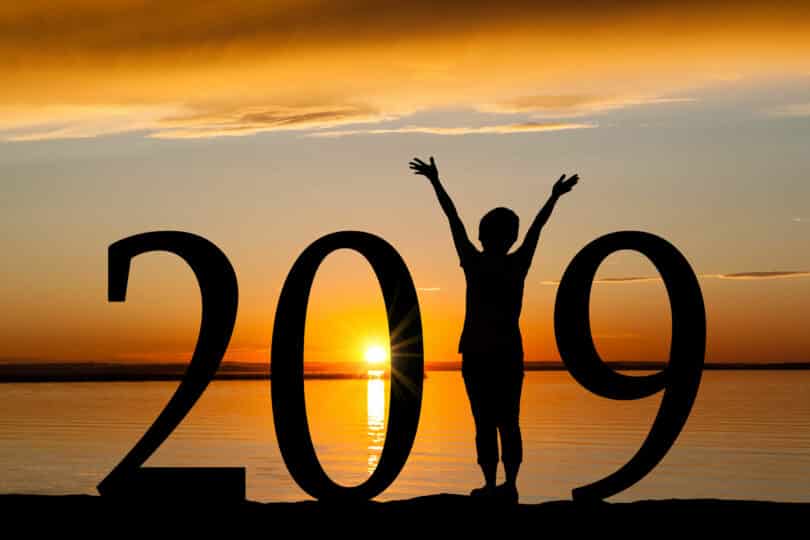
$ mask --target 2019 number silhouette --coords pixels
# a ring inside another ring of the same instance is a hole
[[[283,459],[293,479],[310,495],[321,500],[368,500],[385,490],[401,472],[414,442],[420,414],[424,373],[422,329],[417,293],[405,263],[395,249],[379,236],[357,231],[341,231],[321,237],[304,250],[294,264],[281,291],[275,317],[271,355],[271,395],[277,439]],[[687,261],[673,245],[652,234],[636,231],[620,231],[598,238],[581,250],[570,263],[559,285],[555,308],[555,332],[562,360],[577,382],[595,394],[613,399],[638,399],[665,390],[659,411],[646,440],[629,462],[608,477],[573,491],[574,499],[603,499],[623,491],[648,474],[664,458],[685,424],[696,396],[702,372],[706,330],[705,311],[699,283]],[[307,422],[304,388],[303,352],[307,304],[315,274],[322,261],[337,249],[352,249],[366,258],[378,278],[387,310],[391,349],[391,386],[388,425],[384,447],[376,469],[366,481],[356,486],[341,486],[330,479],[318,461]],[[199,337],[187,371],[173,397],[146,433],[97,488],[102,495],[137,497],[174,497],[245,499],[245,468],[161,468],[141,466],[183,419],[212,380],[227,347],[236,318],[238,291],[235,271],[220,249],[200,236],[178,231],[158,231],[128,237],[109,246],[109,301],[125,301],[131,259],[142,253],[165,250],[183,258],[196,274],[202,297],[202,313]],[[657,268],[667,288],[672,310],[672,335],[670,362],[662,372],[642,377],[621,375],[602,362],[595,348],[590,330],[589,313],[590,291],[597,268],[608,255],[622,249],[636,250],[649,258]]]
[[[643,478],[660,462],[676,440],[688,417],[698,390],[704,361],[706,329],[705,310],[699,283],[688,262],[674,246],[665,240],[649,233],[636,231],[620,231],[603,236],[586,245],[570,262],[559,285],[554,311],[555,333],[561,358],[572,375],[581,385],[597,395],[616,400],[632,400],[646,397],[665,390],[657,416],[645,441],[635,455],[616,472],[594,483],[573,490],[574,499],[603,499],[623,491]],[[668,293],[672,314],[670,362],[663,371],[647,376],[628,376],[616,372],[602,362],[594,346],[590,327],[589,306],[591,287],[598,267],[607,256],[619,250],[632,250],[640,252],[651,260],[661,275]]]
[[[379,494],[391,484],[403,468],[414,442],[420,413],[424,375],[421,319],[416,291],[406,265],[395,249],[383,239],[365,232],[345,231],[324,236],[309,246],[294,263],[281,292],[275,319],[271,355],[271,393],[277,437],[282,456],[290,473],[302,489],[317,499],[366,500]],[[376,468],[369,478],[359,486],[345,487],[334,483],[320,466],[310,435],[305,408],[303,357],[305,320],[309,294],[317,269],[326,256],[340,248],[354,249],[368,260],[376,274],[382,290],[387,313],[391,348],[391,380],[389,415],[385,443]]]
[[[200,331],[190,364],[179,386],[167,405],[143,436],[123,459],[97,487],[101,495],[159,497],[166,498],[181,494],[186,497],[245,498],[245,468],[146,468],[141,466],[166,439],[188,413],[213,378],[228,345],[235,322],[238,302],[237,278],[229,261],[222,251],[206,239],[190,233],[174,231],[159,231],[132,236],[111,244],[108,251],[108,301],[125,301],[131,261],[138,255],[154,251],[164,251],[176,254],[186,261],[193,271],[199,283],[202,302]]]

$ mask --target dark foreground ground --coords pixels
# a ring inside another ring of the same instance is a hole
[[[311,501],[292,503],[259,503],[253,502],[183,505],[181,501],[132,502],[85,495],[57,496],[20,495],[0,495],[0,520],[3,538],[22,538],[57,535],[63,538],[103,537],[107,538],[168,537],[176,538],[205,537],[237,538],[250,536],[264,538],[370,538],[401,537],[419,539],[426,537],[458,538],[565,537],[617,538],[621,537],[670,538],[674,534],[687,539],[708,537],[729,538],[729,534],[770,538],[805,537],[810,516],[810,504],[723,500],[660,500],[625,503],[577,503],[568,501],[502,506],[463,496],[442,494],[399,501],[338,505]]]

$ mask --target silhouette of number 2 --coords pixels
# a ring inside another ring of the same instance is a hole
[[[228,259],[214,244],[199,236],[184,232],[170,231],[158,231],[135,235],[110,244],[108,254],[108,296],[110,301],[125,301],[131,260],[139,254],[154,251],[164,251],[176,254],[186,261],[194,272],[199,284],[202,302],[200,331],[191,361],[179,386],[165,408],[139,441],[98,486],[101,495],[136,497],[166,498],[176,496],[191,498],[212,497],[245,499],[245,468],[187,468],[141,467],[144,463],[172,432],[191,409],[210,382],[219,366],[230,339],[236,317],[238,294],[236,275]]]
[[[569,264],[559,285],[554,314],[556,340],[562,360],[574,378],[584,387],[597,395],[618,400],[641,399],[664,389],[660,407],[647,438],[634,456],[616,472],[596,482],[573,490],[573,499],[603,499],[623,491],[643,478],[660,462],[675,442],[689,415],[697,393],[703,368],[706,332],[705,308],[698,280],[686,259],[672,244],[653,234],[637,231],[619,231],[597,238],[584,247]],[[618,250],[635,250],[649,258],[660,273],[667,290],[672,310],[672,323],[670,361],[663,371],[647,376],[628,376],[615,372],[602,361],[595,348],[590,328],[589,309],[591,287],[598,267],[605,258]]]

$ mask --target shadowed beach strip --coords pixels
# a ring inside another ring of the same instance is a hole
[[[153,528],[156,534],[180,528],[185,530],[227,526],[282,537],[319,532],[327,533],[330,537],[342,533],[365,537],[382,537],[393,531],[402,534],[428,536],[451,532],[476,531],[494,527],[511,533],[587,532],[603,537],[646,535],[681,530],[700,534],[707,527],[721,527],[724,533],[750,531],[750,527],[767,528],[776,538],[802,529],[810,512],[810,503],[784,503],[756,501],[701,499],[650,500],[626,503],[589,503],[562,501],[509,506],[460,495],[441,494],[396,501],[340,504],[311,501],[285,503],[231,502],[195,502],[184,505],[175,500],[168,501],[157,498],[146,503],[86,495],[47,496],[41,495],[0,495],[0,512],[7,526],[13,523],[26,524],[29,531],[56,526],[63,532],[118,534],[132,528]],[[32,516],[46,516],[48,520],[32,521]]]

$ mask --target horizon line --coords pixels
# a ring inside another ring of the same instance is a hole
[[[16,364],[0,363],[0,383],[75,382],[124,382],[179,381],[184,377],[188,364],[179,363],[151,364],[74,362],[70,363],[40,363]],[[371,366],[348,363],[323,363],[312,365],[304,373],[304,379],[385,379],[390,377],[390,369],[384,369],[382,373]],[[253,362],[229,362],[218,369],[213,380],[269,380],[272,376],[269,364]],[[757,371],[774,370],[810,370],[810,361],[795,362],[704,362],[703,370],[753,370]],[[652,371],[665,369],[668,363],[660,361],[614,361],[605,363],[617,371]],[[524,371],[568,371],[561,361],[529,361],[524,364]],[[461,362],[427,362],[425,368],[425,373],[460,371]]]

